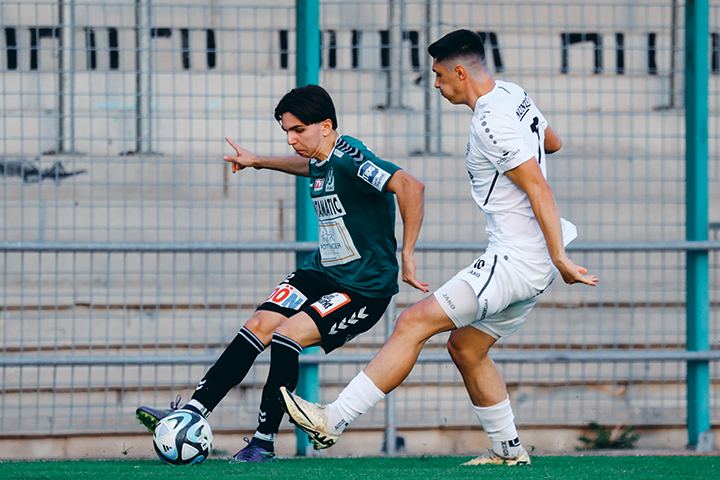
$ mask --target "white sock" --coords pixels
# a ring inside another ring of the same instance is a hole
[[[347,386],[339,395],[337,399],[329,405],[328,415],[329,425],[335,435],[343,432],[346,427],[361,415],[367,412],[375,405],[385,398],[386,394],[381,391],[362,370]]]
[[[203,417],[207,418],[211,412],[211,411],[206,408],[203,404],[198,401],[194,399],[191,399],[187,404],[186,406],[191,406],[197,409],[203,416]]]
[[[522,450],[522,446],[519,440],[514,420],[514,416],[508,396],[504,401],[489,407],[479,407],[473,405],[473,409],[483,428],[488,435],[492,443],[492,450],[497,454],[504,457],[516,457]]]
[[[253,436],[262,440],[273,442],[274,442],[276,435],[277,434],[272,433],[268,434],[257,431],[256,431],[254,435]]]

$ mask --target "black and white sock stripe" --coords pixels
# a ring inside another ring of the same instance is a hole
[[[302,347],[298,343],[293,340],[278,333],[274,333],[273,336],[272,343],[286,347],[291,349],[295,351],[299,354],[302,350]]]
[[[266,347],[250,330],[244,327],[239,330],[238,335],[242,336],[246,341],[256,348],[259,353],[262,353]]]

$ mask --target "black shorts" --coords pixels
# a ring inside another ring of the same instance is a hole
[[[340,286],[333,282],[325,275],[317,271],[300,269],[288,276],[257,309],[280,313],[288,318],[300,312],[306,312],[316,324],[322,339],[321,345],[326,354],[344,345],[358,335],[367,331],[379,321],[386,309],[392,297],[372,298]]]

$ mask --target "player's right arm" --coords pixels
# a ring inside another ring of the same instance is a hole
[[[236,156],[224,156],[223,159],[232,164],[234,173],[248,167],[252,167],[256,169],[270,169],[292,174],[298,176],[309,177],[309,159],[299,155],[295,155],[286,157],[261,157],[241,147],[227,137],[226,141],[232,146],[236,153]]]
[[[593,286],[597,286],[598,280],[595,275],[588,275],[585,268],[574,264],[567,256],[564,248],[560,218],[551,188],[543,175],[537,160],[533,157],[505,173],[509,179],[527,194],[533,211],[544,236],[551,259],[566,283],[583,283]]]

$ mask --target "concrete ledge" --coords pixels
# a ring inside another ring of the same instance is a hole
[[[123,459],[156,459],[149,433],[140,431],[136,433],[110,433],[86,435],[24,436],[0,437],[0,460],[18,460]],[[641,436],[636,449],[622,450],[578,451],[580,444],[578,437],[587,433],[586,429],[568,426],[520,427],[519,433],[525,447],[535,455],[686,455],[698,453],[686,449],[687,433],[684,425],[670,426],[651,426],[641,427],[636,430]],[[405,446],[397,451],[400,456],[439,455],[475,456],[490,447],[490,442],[481,428],[463,428],[398,430],[398,436],[403,438]],[[384,434],[383,430],[351,429],[346,432],[336,446],[331,449],[312,453],[328,457],[380,456]],[[242,437],[252,437],[253,431],[215,431],[214,456],[218,458],[228,458],[245,445]],[[295,436],[293,430],[283,429],[276,440],[276,450],[281,458],[295,457]],[[720,451],[720,444],[716,439],[713,451]]]

